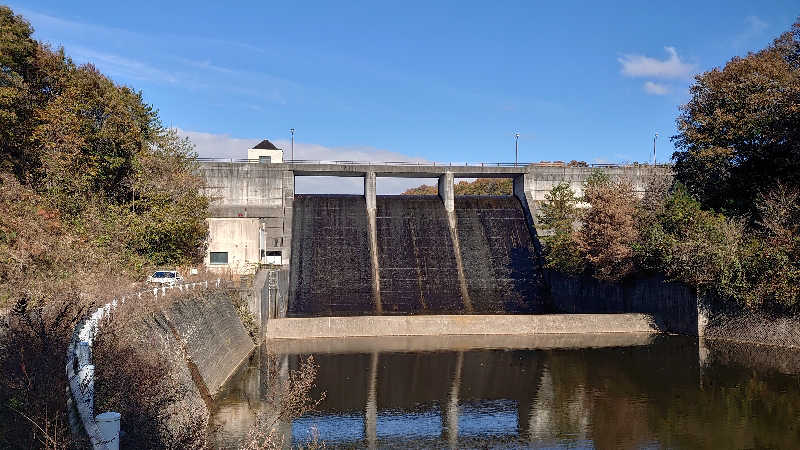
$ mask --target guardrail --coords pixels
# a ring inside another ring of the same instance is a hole
[[[349,165],[383,165],[406,166],[466,166],[499,167],[523,167],[533,163],[519,162],[520,163],[497,162],[447,162],[425,161],[363,161],[341,160],[285,160],[280,163],[263,163],[266,164],[282,164],[305,165],[322,165],[326,164]],[[244,163],[261,163],[258,159],[207,158],[196,158],[200,162],[221,162]]]
[[[121,415],[116,412],[104,412],[94,417],[94,377],[95,367],[92,363],[92,346],[101,324],[101,320],[105,317],[119,305],[124,304],[126,297],[121,297],[119,301],[115,299],[99,308],[88,318],[80,322],[76,326],[67,349],[66,373],[71,394],[67,401],[73,403],[83,429],[89,438],[93,449],[98,450],[118,450],[119,444]],[[159,287],[131,295],[140,298],[144,295],[152,294],[157,297],[177,288],[182,292],[199,287],[208,287],[208,281]],[[216,282],[216,288],[221,284],[219,278]]]
[[[573,164],[562,162],[520,162],[516,163],[512,162],[447,162],[425,161],[361,161],[339,160],[285,160],[280,163],[262,163],[268,164],[309,165],[322,165],[327,164],[350,165],[383,165],[406,166],[456,166],[479,167],[524,167],[528,166],[547,167],[585,167],[602,168],[606,167],[610,168],[617,167],[671,167],[671,164],[632,163],[626,164],[604,163],[585,163]],[[200,162],[219,162],[260,164],[259,159],[211,158],[196,158]]]

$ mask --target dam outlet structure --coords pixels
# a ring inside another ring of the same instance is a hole
[[[272,277],[283,282],[261,290],[269,306],[251,308],[263,331],[269,319],[363,316],[390,316],[539,314],[552,312],[542,267],[536,220],[538,206],[553,187],[566,182],[580,196],[586,179],[599,168],[550,165],[477,164],[467,165],[286,161],[275,163],[261,159],[223,162],[206,160],[199,165],[208,193],[213,199],[209,221],[210,236],[206,264],[212,270],[246,273],[265,266],[283,275]],[[364,195],[295,194],[296,177],[362,177]],[[454,196],[454,178],[512,178],[512,196]],[[377,195],[377,179],[382,177],[438,179],[438,195]],[[609,176],[630,179],[636,192],[642,194],[650,177],[670,174],[669,166],[634,166],[602,167]]]

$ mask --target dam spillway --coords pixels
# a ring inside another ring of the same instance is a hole
[[[364,197],[337,195],[296,195],[294,201],[289,316],[300,317],[482,313],[505,314],[541,312],[540,275],[532,236],[519,200],[513,196],[490,197],[456,197],[454,211],[448,212],[438,196],[376,196],[375,223],[377,267],[373,269],[370,254],[368,213]],[[372,288],[375,275],[380,292],[378,300]]]
[[[371,287],[372,279],[366,210],[364,197],[357,195],[294,195],[294,217],[292,227],[292,262],[290,274],[290,300],[287,313],[293,317],[371,315],[375,309]]]
[[[476,312],[487,313],[533,313],[541,311],[541,285],[533,237],[530,232],[519,200],[511,196],[456,196],[455,201],[455,211],[461,258],[469,294]]]
[[[464,301],[460,292],[457,265],[453,242],[450,236],[447,213],[441,200],[436,196],[378,196],[376,222],[381,300],[386,314],[433,314],[465,312]]]

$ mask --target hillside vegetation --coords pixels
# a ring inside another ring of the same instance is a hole
[[[130,288],[150,267],[194,263],[201,261],[207,232],[205,221],[209,200],[200,193],[201,181],[195,174],[195,156],[191,144],[163,126],[155,109],[144,102],[141,93],[112,81],[90,64],[76,65],[63,51],[32,39],[31,25],[6,6],[0,6],[0,320],[0,448],[49,448],[82,447],[71,440],[65,410],[65,348],[76,322],[93,308]],[[152,366],[164,366],[156,354],[147,362]]]

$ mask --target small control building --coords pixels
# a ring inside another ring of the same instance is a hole
[[[291,171],[283,170],[283,151],[266,139],[247,151],[247,162],[227,163],[204,163],[201,167],[201,173],[206,182],[205,193],[213,199],[210,208],[208,244],[205,260],[206,267],[213,271],[228,272],[242,274],[251,273],[256,270],[259,264],[284,265],[288,264],[291,229],[291,201],[293,197],[294,179]]]

